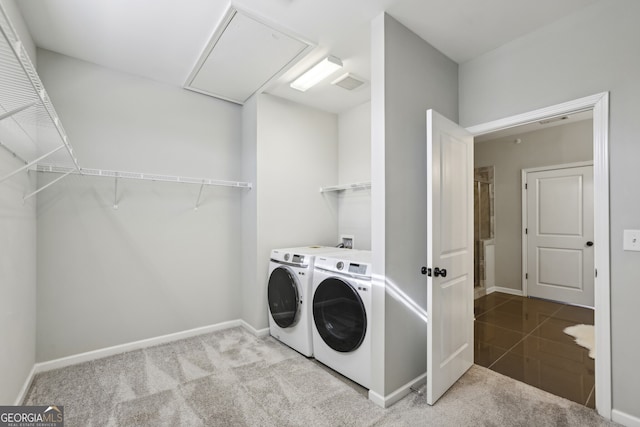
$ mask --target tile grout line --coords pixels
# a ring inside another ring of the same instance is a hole
[[[488,313],[493,310],[515,299],[512,295],[511,298],[508,299],[502,303],[499,304],[477,315],[475,315],[476,318]]]
[[[559,312],[563,307],[561,306],[555,311],[546,319],[539,324],[528,333],[519,341],[510,348],[491,364],[488,368],[490,369],[499,361],[510,352],[518,345],[525,340],[530,336],[553,316]]]
[[[584,405],[587,406],[589,401],[590,400],[592,395],[594,394],[595,390],[595,383],[591,390],[591,392],[590,392]]]

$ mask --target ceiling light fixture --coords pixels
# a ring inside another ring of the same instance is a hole
[[[291,88],[304,92],[341,68],[343,65],[340,59],[333,56],[328,56],[300,76],[290,84]]]

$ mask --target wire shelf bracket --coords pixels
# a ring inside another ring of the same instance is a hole
[[[36,102],[32,102],[27,104],[20,107],[18,107],[12,110],[2,114],[0,114],[0,121],[1,121],[14,115],[34,106],[38,104]]]
[[[338,192],[348,190],[358,190],[367,189],[371,188],[371,182],[358,182],[360,183],[355,183],[340,185],[331,186],[325,187],[321,187],[320,190],[321,193],[334,192]]]

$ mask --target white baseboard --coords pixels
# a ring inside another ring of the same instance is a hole
[[[523,296],[523,294],[522,290],[503,287],[495,286],[491,287],[488,287],[486,291],[487,295],[492,293],[495,292],[499,292],[508,294],[512,295]]]
[[[252,326],[244,320],[240,320],[240,324],[247,330],[257,337],[264,337],[268,336],[270,332],[270,328],[257,329]]]
[[[640,418],[625,413],[615,409],[611,411],[612,421],[616,422],[623,425],[627,427],[640,427]]]
[[[368,396],[371,401],[377,405],[383,408],[387,408],[391,406],[400,400],[411,392],[411,387],[426,381],[427,373],[425,373],[405,384],[386,396],[383,396],[371,390],[369,390]]]
[[[216,324],[151,338],[100,349],[35,364],[35,373],[39,373],[102,358],[138,349],[146,348],[208,333],[240,326],[245,326],[242,320],[237,319]]]
[[[22,405],[23,402],[30,387],[36,372],[35,369],[35,365],[34,365],[31,370],[20,391],[15,401],[14,405],[17,406]]]
[[[137,341],[104,348],[39,363],[35,363],[16,399],[15,405],[20,405],[23,401],[34,378],[35,374],[65,367],[110,356],[126,352],[150,347],[200,335],[230,328],[241,326],[254,335],[258,337],[264,337],[269,335],[269,328],[257,329],[252,326],[242,319],[238,319],[215,324]]]

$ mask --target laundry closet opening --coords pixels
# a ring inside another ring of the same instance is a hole
[[[594,307],[593,271],[594,259],[593,111],[589,110],[538,121],[476,137],[474,151],[474,225],[475,363],[518,380],[595,409],[595,362],[588,349],[578,345],[564,330],[575,325],[586,325],[593,343]]]

